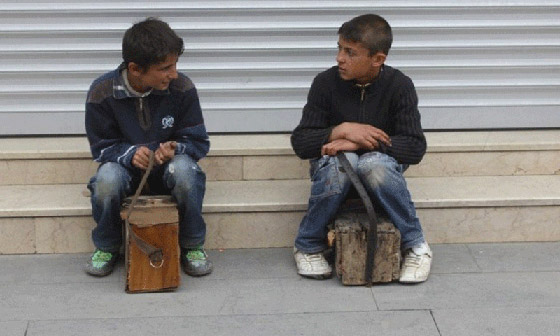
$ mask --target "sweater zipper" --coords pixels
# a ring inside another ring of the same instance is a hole
[[[142,120],[144,125],[147,125],[147,117],[146,112],[144,108],[144,99],[145,98],[141,97],[139,99],[139,106],[142,116],[143,120]]]
[[[144,130],[148,130],[151,126],[151,117],[148,110],[145,108],[144,103],[144,97],[139,97],[138,100],[139,100],[138,107],[138,118],[140,125]]]
[[[365,86],[363,86],[359,89],[361,89],[361,97],[360,102],[363,103],[365,94]]]
[[[366,83],[368,84],[359,85],[361,84],[356,84],[360,90],[360,112],[358,118],[359,123],[364,123],[366,118],[365,113],[365,104],[364,104],[366,88],[372,83]]]

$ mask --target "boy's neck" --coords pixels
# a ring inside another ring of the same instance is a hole
[[[143,89],[142,87],[134,83],[138,80],[133,76],[131,76],[131,75],[127,69],[124,69],[122,73],[123,78],[125,85],[130,92],[134,95],[137,96],[142,97],[146,96],[150,94],[152,90],[152,88],[147,89]]]

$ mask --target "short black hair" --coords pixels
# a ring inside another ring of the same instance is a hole
[[[374,14],[366,14],[364,15],[358,16],[345,23],[339,28],[338,33],[343,39],[353,42],[360,42],[369,50],[369,54],[372,55],[381,51],[387,56],[393,42],[392,30],[388,22],[381,16]]]
[[[150,17],[142,21],[135,24],[125,32],[122,43],[122,53],[123,59],[126,64],[133,62],[140,66],[141,69],[146,69],[151,65],[161,63],[171,54],[175,54],[179,56],[183,53],[184,49],[183,39],[178,36],[170,27],[167,23],[152,17]]]

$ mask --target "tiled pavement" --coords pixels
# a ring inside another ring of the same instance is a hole
[[[560,242],[546,243],[468,244],[433,245],[435,259],[430,280],[418,285],[385,284],[372,287],[343,287],[336,278],[323,281],[303,279],[296,274],[290,249],[257,249],[209,251],[216,267],[214,273],[204,278],[183,277],[181,286],[177,291],[168,293],[126,294],[124,290],[124,270],[122,261],[111,276],[99,279],[85,275],[80,268],[87,256],[83,254],[33,255],[0,255],[0,336],[93,335],[229,335],[380,335],[442,336],[487,335],[556,335],[560,327]]]

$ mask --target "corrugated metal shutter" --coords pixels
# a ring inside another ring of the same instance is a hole
[[[211,132],[265,132],[290,131],[297,124],[311,80],[319,72],[335,64],[337,29],[341,23],[358,14],[374,12],[386,17],[394,28],[395,42],[387,63],[402,70],[414,80],[419,94],[424,128],[429,129],[515,128],[560,127],[560,0],[507,1],[473,0],[464,3],[450,0],[340,1],[155,1],[59,0],[55,2],[37,0],[19,1],[3,0],[0,6],[0,135],[45,134],[83,134],[84,99],[91,80],[120,64],[120,43],[123,32],[133,23],[149,16],[157,16],[167,21],[185,39],[187,51],[180,61],[179,68],[193,79],[199,89],[206,122]]]

